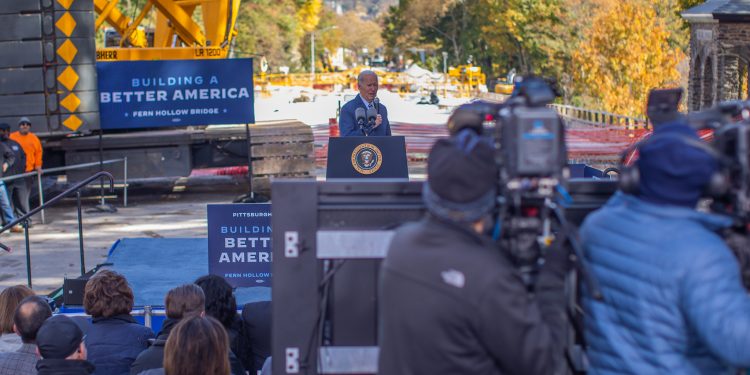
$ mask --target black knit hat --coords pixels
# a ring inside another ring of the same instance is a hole
[[[435,143],[428,158],[428,179],[423,188],[423,198],[429,211],[437,216],[459,222],[470,222],[478,220],[484,215],[491,211],[495,204],[498,179],[498,171],[494,161],[494,154],[493,149],[489,142],[469,130],[463,130],[451,139],[443,139]]]
[[[64,359],[71,355],[78,349],[80,344],[83,340],[84,335],[82,331],[74,321],[68,317],[63,315],[57,315],[46,320],[38,331],[36,341],[41,357],[45,359]]]

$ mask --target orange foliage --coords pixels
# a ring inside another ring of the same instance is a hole
[[[652,88],[679,86],[680,74],[677,69],[677,65],[685,56],[680,48],[669,45],[670,32],[663,19],[658,18],[652,4],[643,0],[630,0],[607,4],[602,7],[594,14],[591,26],[584,31],[583,39],[578,50],[573,52],[573,66],[577,92],[591,105],[598,106],[605,111],[634,116],[642,116],[645,110],[645,104],[648,93]]]

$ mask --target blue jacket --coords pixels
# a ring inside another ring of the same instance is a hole
[[[348,102],[341,108],[339,121],[340,133],[341,136],[364,136],[363,132],[357,125],[355,114],[355,109],[360,108],[367,109],[359,93],[355,98]],[[383,121],[381,125],[371,131],[368,135],[373,136],[391,136],[391,131],[388,119],[388,114],[386,106],[381,103],[378,106],[378,112],[382,117]]]
[[[587,262],[600,284],[604,301],[595,301],[584,289],[585,333],[592,374],[728,374],[733,367],[750,367],[750,298],[741,283],[738,263],[716,231],[732,224],[728,217],[701,213],[688,208],[653,204],[618,192],[603,208],[590,215],[585,221],[580,232]]]
[[[148,347],[148,340],[155,337],[153,331],[149,328],[139,324],[129,315],[121,315],[108,318],[94,318],[91,325],[86,332],[85,342],[88,354],[87,360],[96,366],[95,375],[129,375],[130,367],[139,354]]]

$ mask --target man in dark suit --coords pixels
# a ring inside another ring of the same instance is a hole
[[[375,72],[368,70],[363,70],[358,76],[358,85],[359,93],[355,98],[344,105],[341,109],[339,123],[341,136],[391,136],[391,131],[388,119],[386,107],[375,100],[377,95],[378,87],[378,78]],[[368,108],[373,108],[377,111],[377,116],[373,126],[368,126],[366,122],[364,127],[360,128],[357,124],[355,113],[357,108],[363,108],[366,112]]]

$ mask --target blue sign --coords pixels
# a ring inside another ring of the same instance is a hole
[[[209,60],[134,61],[102,62],[96,64],[98,80],[101,125],[102,129],[126,129],[176,126],[254,123],[253,72],[251,59],[219,59]]]
[[[272,253],[271,240],[272,236],[271,223],[271,204],[209,204],[207,208],[208,228],[208,239],[209,273],[223,277],[234,287],[263,286],[271,287],[271,271]]]

